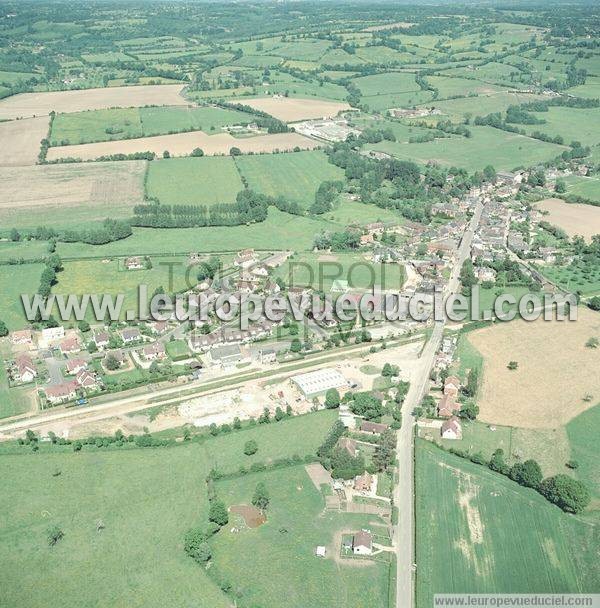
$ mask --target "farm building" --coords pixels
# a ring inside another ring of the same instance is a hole
[[[441,435],[443,439],[447,439],[456,440],[462,439],[462,430],[461,425],[459,420],[455,415],[453,417],[443,423],[441,427]]]
[[[373,548],[373,541],[371,533],[363,530],[354,535],[352,541],[352,550],[355,555],[371,555]]]
[[[324,395],[330,389],[344,389],[348,387],[349,383],[339,371],[331,368],[322,369],[294,376],[291,379],[308,400],[315,397]]]
[[[390,427],[387,425],[382,423],[378,423],[367,421],[362,421],[360,427],[360,431],[362,432],[374,434],[380,434],[387,430]]]
[[[439,402],[437,408],[438,416],[448,418],[453,416],[454,412],[460,409],[460,404],[455,400],[455,396],[451,394],[445,394]]]

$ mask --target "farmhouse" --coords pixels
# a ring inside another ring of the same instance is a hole
[[[460,409],[460,404],[456,400],[454,395],[449,394],[445,394],[439,402],[437,408],[439,418],[440,417],[448,418],[453,416],[455,412]]]
[[[164,344],[161,342],[155,342],[149,345],[148,345],[143,348],[143,354],[146,359],[150,360],[161,359],[166,356],[166,352]]]
[[[459,420],[456,416],[454,416],[443,423],[441,427],[441,437],[444,439],[448,439],[455,440],[462,439],[462,429],[461,424]]]
[[[371,555],[373,548],[373,542],[372,533],[362,530],[353,536],[352,543],[352,550],[355,555]]]
[[[452,396],[457,398],[460,387],[460,380],[455,376],[448,376],[444,383],[444,395]]]
[[[247,268],[251,266],[258,260],[258,256],[253,249],[246,249],[239,251],[234,260],[234,265],[244,268]]]
[[[15,331],[11,333],[11,344],[17,345],[32,344],[33,340],[32,331],[28,329],[25,330]]]
[[[356,476],[354,480],[353,489],[359,492],[370,492],[373,482],[373,478],[370,473],[366,472],[362,475]]]
[[[73,375],[87,368],[87,362],[83,359],[79,358],[75,358],[67,361],[66,368],[68,374]]]
[[[363,432],[373,434],[380,434],[388,430],[389,426],[386,424],[367,421],[362,421],[360,427],[360,431]]]
[[[129,257],[124,260],[124,265],[127,270],[136,270],[143,269],[145,266],[144,259],[138,255],[133,257]]]
[[[16,365],[18,374],[20,381],[24,383],[32,381],[37,375],[37,371],[34,365],[32,359],[26,355],[22,355],[16,359]]]
[[[331,368],[326,368],[298,375],[292,377],[291,380],[308,400],[315,397],[324,395],[329,389],[344,389],[348,387],[349,383],[339,371]]]
[[[346,437],[341,437],[338,442],[337,446],[343,449],[352,457],[355,457],[357,453],[357,446],[356,441],[350,438]]]
[[[54,385],[46,388],[45,393],[47,399],[50,403],[55,404],[62,403],[76,397],[78,385],[76,381],[72,381]]]
[[[126,328],[121,331],[121,337],[124,343],[127,344],[133,343],[141,340],[141,334],[138,328]]]

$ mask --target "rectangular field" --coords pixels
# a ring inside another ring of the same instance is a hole
[[[172,204],[197,204],[210,205],[216,203],[231,203],[235,201],[236,196],[244,187],[234,161],[232,157],[205,157],[195,158],[162,159],[149,164],[147,180],[147,192],[149,196],[158,198],[161,203]]]
[[[11,119],[44,115],[48,115],[52,111],[59,113],[75,112],[116,107],[138,107],[148,105],[187,105],[187,101],[180,95],[184,84],[160,85],[132,86],[49,92],[23,93],[5,98],[0,101],[0,119]]]
[[[79,144],[137,138],[188,131],[203,131],[208,134],[218,131],[224,126],[238,124],[247,124],[252,122],[252,116],[239,111],[214,107],[164,107],[128,108],[97,110],[67,114],[58,114],[53,123],[51,138],[51,145]]]
[[[455,137],[440,139],[425,143],[403,144],[392,142],[385,142],[369,145],[370,149],[386,152],[400,159],[411,160],[425,164],[431,160],[447,166],[456,166],[470,171],[483,169],[486,165],[491,164],[498,170],[509,170],[521,165],[529,165],[556,157],[564,150],[563,146],[543,142],[527,137],[488,127],[470,127],[472,138],[459,138]]]
[[[586,347],[585,343],[591,337],[600,335],[600,315],[580,305],[577,321],[545,321],[541,319],[534,322],[519,320],[498,324],[468,333],[468,341],[484,356],[483,377],[478,399],[481,420],[487,423],[528,428],[554,428],[567,422],[595,404],[584,401],[585,394],[600,395],[600,350]],[[518,363],[517,370],[510,370],[506,367],[511,360]]]
[[[285,122],[292,122],[307,119],[330,117],[335,116],[341,111],[347,110],[351,107],[345,102],[338,102],[314,99],[293,98],[283,97],[268,97],[244,99],[243,103],[261,111],[265,112]]]
[[[2,145],[0,149],[0,167],[15,166],[34,166],[37,161],[42,139],[46,138],[49,125],[49,118],[45,116],[25,120],[0,122],[0,141]]]
[[[600,582],[595,564],[595,554],[599,537],[599,529],[563,513],[532,490],[523,488],[510,480],[483,467],[446,453],[422,440],[417,440],[416,475],[417,498],[416,511],[417,608],[430,608],[433,604],[433,595],[437,593],[576,593],[597,589]],[[450,563],[452,576],[447,575]]]
[[[560,199],[546,199],[536,204],[537,208],[548,213],[543,219],[548,222],[561,228],[571,237],[577,235],[583,236],[588,242],[591,241],[591,237],[600,233],[600,207],[590,205],[567,203]]]
[[[0,298],[0,319],[5,322],[9,330],[22,329],[29,325],[24,314],[21,299],[21,294],[33,294],[37,292],[43,267],[42,263],[33,263],[18,265],[0,265],[0,283],[2,287]]]
[[[294,133],[279,133],[246,138],[235,138],[227,133],[221,133],[211,136],[200,131],[141,138],[127,140],[120,140],[50,148],[48,152],[48,161],[63,158],[75,158],[83,161],[116,154],[129,154],[149,151],[161,156],[165,150],[172,156],[183,156],[188,155],[196,148],[201,148],[206,155],[226,155],[230,153],[231,148],[236,147],[242,152],[267,152],[291,150],[297,147],[301,149],[313,149],[319,146],[318,142]]]
[[[27,167],[0,167],[0,220],[5,227],[34,227],[41,226],[70,227],[107,218],[131,218],[133,205],[143,202],[143,184],[146,161],[131,161],[88,164],[41,165]]]
[[[321,182],[328,180],[343,180],[343,170],[329,163],[326,155],[319,151],[282,154],[237,157],[235,161],[241,174],[247,179],[250,188],[270,196],[276,196],[280,195],[308,206],[314,202],[314,196]]]

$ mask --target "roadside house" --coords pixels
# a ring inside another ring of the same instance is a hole
[[[372,534],[366,531],[362,530],[354,535],[352,541],[352,550],[355,555],[371,555],[373,550],[373,541]]]

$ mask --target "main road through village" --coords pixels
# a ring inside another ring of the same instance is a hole
[[[445,321],[434,322],[433,331],[420,356],[420,365],[414,376],[403,406],[402,416],[403,422],[397,438],[398,482],[394,491],[394,504],[398,510],[398,521],[394,535],[394,544],[397,556],[397,575],[396,604],[397,608],[413,608],[415,596],[414,582],[416,565],[414,560],[415,548],[414,543],[415,535],[414,512],[414,430],[415,420],[413,412],[426,394],[435,357],[441,343]],[[482,215],[483,205],[480,200],[476,206],[472,217],[459,244],[450,278],[444,295],[448,296],[458,291],[460,271],[465,260],[470,256],[472,240]]]

